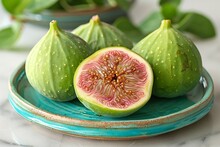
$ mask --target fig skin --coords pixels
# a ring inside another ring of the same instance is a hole
[[[54,20],[50,22],[50,26],[49,30],[32,49],[29,54],[26,61],[25,68],[26,73],[28,80],[34,89],[44,96],[50,99],[58,101],[67,101],[71,100],[75,98],[75,94],[73,85],[72,81],[75,70],[81,61],[90,55],[91,50],[88,45],[85,41],[69,32],[64,31],[59,28],[57,22]]]
[[[153,95],[159,97],[172,98],[184,95],[195,87],[198,83],[202,73],[202,60],[199,51],[193,42],[190,40],[179,31],[172,27],[170,20],[163,20],[160,27],[156,30],[137,43],[132,50],[140,55],[144,58],[150,63],[154,73],[154,78]]]
[[[111,25],[101,21],[98,15],[94,15],[90,20],[89,23],[88,23],[81,25],[72,31],[72,33],[80,37],[86,41],[90,46],[92,49],[92,51],[93,53],[98,50],[103,48],[117,46],[121,46],[130,49],[133,47],[133,44],[124,33],[115,27]]]
[[[74,86],[77,97],[82,104],[89,109],[98,115],[115,118],[128,116],[134,113],[144,106],[150,99],[152,91],[153,83],[153,72],[150,64],[137,54],[126,48],[122,47],[110,47],[99,50],[81,62],[76,71],[74,75]],[[114,56],[108,56],[113,62],[109,62],[105,58],[103,62],[102,57],[107,57],[104,55],[112,51],[121,51],[129,55],[129,56],[133,62],[128,63],[137,63],[142,67],[136,66],[134,68],[126,68],[130,71],[124,71],[125,67],[131,64],[127,64],[127,57],[125,63],[122,57],[123,64],[119,64],[114,68],[103,65],[106,64],[108,65],[118,61],[113,60]],[[117,78],[117,74],[122,72],[129,72],[129,75],[120,74],[121,78],[118,77]],[[136,101],[130,102],[137,94],[138,92],[139,99]],[[92,70],[94,66],[99,68],[94,70],[98,74],[91,73],[91,68]],[[122,102],[128,103],[127,107],[120,107]],[[119,80],[120,85],[122,84],[125,89],[124,89],[119,86],[117,87],[117,82],[115,82]],[[106,77],[104,72],[109,73],[109,69],[111,69],[112,74],[110,74]],[[91,88],[91,87],[95,88],[89,92],[87,88]],[[90,73],[91,76],[87,77],[85,73]],[[123,75],[128,77],[121,81],[120,79],[123,79]],[[110,96],[113,103],[113,106],[109,100]],[[132,93],[126,93],[127,89]],[[139,74],[140,78],[135,77]],[[111,77],[112,75],[116,75],[116,77]],[[100,90],[101,87],[106,90]],[[132,73],[130,69],[134,69]],[[134,77],[133,80],[130,76]],[[109,93],[105,93],[107,90]],[[118,88],[114,89],[115,86]],[[104,62],[108,62],[109,64],[106,63]],[[135,70],[136,68],[138,71]],[[116,99],[119,98],[119,100]]]

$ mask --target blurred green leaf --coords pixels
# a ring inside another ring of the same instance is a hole
[[[159,2],[160,6],[161,6],[168,3],[171,4],[172,4],[177,7],[181,4],[181,0],[160,0]]]
[[[55,4],[55,3],[59,1],[57,0],[31,0],[31,4],[30,2],[28,6],[27,5],[27,10],[31,11],[32,12],[38,12],[46,8],[48,8]]]
[[[20,14],[24,12],[24,10],[28,10],[32,12],[37,12],[42,10],[46,8],[48,8],[55,4],[55,3],[59,1],[57,0],[2,0],[2,3],[4,7],[7,11],[13,15],[15,15]]]
[[[140,23],[139,27],[142,32],[146,35],[152,32],[158,28],[159,28],[160,25],[162,20],[163,20],[163,17],[161,13],[159,12],[154,12],[152,13],[145,19]]]
[[[133,0],[108,0],[109,4],[112,5],[116,5],[120,7],[125,10],[128,10],[132,4],[133,2]]]
[[[59,0],[62,1],[66,1],[68,4],[73,6],[74,5],[81,5],[90,4],[94,4],[98,6],[101,6],[105,4],[106,0],[77,0],[79,1],[75,0]]]
[[[185,17],[185,13],[181,12],[177,12],[175,17],[172,18],[172,24],[178,23],[179,22]]]
[[[105,3],[106,2],[102,0],[87,0],[90,2],[91,1],[91,4],[93,2],[94,3],[98,6],[103,6]]]
[[[9,12],[10,14],[14,15],[21,14],[27,6],[28,5],[30,4],[31,0],[2,0],[2,5],[4,6],[5,10]]]
[[[201,14],[194,12],[188,12],[184,14],[184,16],[180,22],[176,24],[176,28],[182,31],[188,32],[193,34],[201,38],[210,38],[215,36],[216,34],[216,32],[214,26],[209,18]]]
[[[177,14],[177,10],[178,11],[176,6],[170,3],[165,3],[167,4],[162,5],[160,10],[162,15],[163,15],[164,19],[168,19],[172,20]]]
[[[47,8],[48,9],[54,11],[58,10],[59,11],[63,11],[64,9],[59,2],[56,3]]]
[[[113,24],[115,26],[120,30],[126,34],[126,36],[128,36],[132,41],[136,43],[137,42],[141,40],[144,36],[142,32],[126,17],[121,17],[117,19]]]
[[[5,48],[4,49],[12,47],[19,37],[21,32],[22,26],[22,24],[21,23],[16,21],[16,22],[13,23],[12,26],[7,27],[2,29],[0,29],[0,47],[1,49]]]
[[[71,11],[75,12],[73,11],[81,11],[85,10],[94,9],[96,7],[96,3],[92,0],[83,0],[79,1],[73,0],[60,0],[59,2],[62,7],[67,11],[71,12]]]

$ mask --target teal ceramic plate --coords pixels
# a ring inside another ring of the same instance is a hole
[[[69,102],[55,102],[44,97],[34,90],[29,83],[25,75],[24,64],[15,71],[15,72],[11,77],[9,84],[10,93],[9,98],[10,103],[17,113],[28,120],[33,122],[61,132],[66,134],[88,138],[97,139],[119,140],[143,138],[157,135],[172,131],[181,128],[197,121],[207,114],[210,110],[213,104],[213,83],[211,78],[207,71],[203,69],[203,73],[199,83],[193,90],[184,96],[172,99],[165,99],[152,97],[150,101],[141,109],[135,113],[127,117],[115,119],[96,115],[92,112],[84,107],[77,99]]]
[[[82,24],[87,23],[88,23],[92,16],[97,15],[101,18],[102,21],[109,23],[113,23],[115,19],[119,18],[120,17],[125,16],[128,14],[126,12],[118,7],[104,7],[102,8],[91,10],[75,12],[74,11],[70,12],[55,12],[47,11],[40,13],[26,13],[23,15],[18,16],[25,21],[29,22],[36,25],[44,26],[49,27],[49,25],[50,21],[55,20],[57,20],[61,28],[71,30],[77,27]]]

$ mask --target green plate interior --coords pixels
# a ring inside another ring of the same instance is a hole
[[[129,116],[121,118],[112,118],[100,116],[95,114],[86,108],[76,99],[69,102],[57,102],[49,99],[41,95],[31,87],[25,74],[24,67],[23,65],[12,75],[10,83],[10,92],[9,99],[14,109],[22,116],[27,119],[40,124],[63,132],[68,134],[99,139],[124,139],[146,137],[165,133],[188,125],[198,120],[210,111],[213,101],[213,83],[211,78],[205,69],[199,83],[192,91],[183,96],[171,99],[160,98],[152,97],[148,103],[145,106],[135,113]],[[119,131],[123,134],[117,133],[116,132]],[[135,129],[136,132],[131,134]]]

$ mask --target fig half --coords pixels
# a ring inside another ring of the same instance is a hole
[[[99,115],[107,116],[112,117],[123,117],[129,115],[133,113],[145,105],[148,101],[150,99],[153,85],[153,74],[152,69],[148,62],[138,55],[130,50],[123,47],[109,47],[100,50],[96,52],[87,58],[78,66],[74,75],[74,86],[76,94],[78,98],[82,103],[86,107],[94,112]]]

